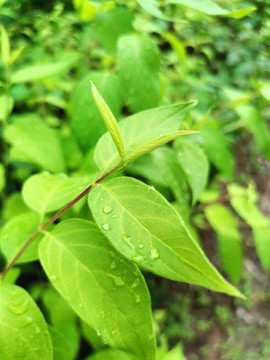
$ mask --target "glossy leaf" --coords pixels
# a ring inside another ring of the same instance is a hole
[[[214,128],[206,127],[201,130],[201,133],[205,143],[205,151],[208,156],[210,160],[219,171],[227,178],[231,180],[233,176],[234,166],[234,158],[231,152],[230,153],[228,142],[225,136],[221,132],[220,130]]]
[[[209,166],[207,158],[202,148],[194,143],[186,141],[180,139],[174,143],[174,148],[177,154],[177,159],[181,166],[186,176],[188,182],[192,190],[193,196],[193,204],[195,204],[203,190],[204,190],[207,184],[209,170]]]
[[[132,23],[134,19],[132,12],[126,7],[116,7],[107,11],[99,12],[96,17],[95,24],[96,29],[98,38],[108,51],[112,52],[116,52],[117,42],[118,38],[122,35],[133,32],[133,28]]]
[[[40,216],[33,212],[27,212],[16,216],[7,222],[1,230],[0,235],[0,239],[1,249],[8,262],[15,256],[23,245],[34,232],[38,229],[40,221]],[[26,250],[18,260],[17,263],[25,263],[33,261],[38,259],[38,246],[41,236],[38,236]]]
[[[104,342],[112,347],[125,350],[135,354],[147,360],[153,360],[155,351],[149,296],[144,280],[138,268],[133,264],[124,259],[108,245],[105,237],[101,234],[96,225],[85,220],[72,219],[63,222],[56,226],[52,232],[48,234],[40,244],[40,257],[42,265],[53,285],[78,315],[91,326],[95,328],[98,334],[102,337]]]
[[[136,112],[157,106],[159,102],[160,92],[159,76],[160,62],[158,48],[151,38],[145,35],[127,35],[121,37],[118,42],[117,55],[117,64],[122,86],[122,93],[123,93],[127,104],[131,111]]]
[[[104,349],[106,350],[102,350],[88,357],[86,360],[130,360],[138,360],[138,358],[133,356],[132,354],[125,352],[113,349]]]
[[[166,135],[172,132],[176,132],[185,118],[188,112],[195,106],[195,102],[189,102],[187,103],[167,106],[145,111],[129,117],[119,122],[119,127],[124,141],[127,157],[143,145],[150,142],[155,143],[156,139],[160,137],[164,139]],[[106,133],[99,141],[95,149],[94,157],[98,167],[104,171],[111,169],[121,161],[121,159],[111,138],[109,133]],[[155,147],[159,146],[158,140]],[[150,149],[154,149],[153,145]],[[165,143],[162,140],[161,143]]]
[[[16,72],[14,72],[11,79],[12,83],[20,83],[37,81],[57,75],[62,72],[67,72],[69,68],[71,68],[73,64],[76,59],[73,59],[69,60],[41,65],[34,65],[21,69]]]
[[[113,114],[108,106],[98,91],[93,83],[92,84],[92,90],[93,96],[98,108],[106,126],[106,127],[110,134],[118,151],[121,158],[125,158],[125,148],[122,136],[119,127],[115,118]]]
[[[256,9],[255,7],[251,7],[249,8],[232,11],[222,8],[214,2],[210,0],[168,0],[167,3],[181,5],[183,5],[199,11],[204,13],[208,15],[219,15],[236,18],[239,19],[245,16]]]
[[[232,281],[236,283],[238,282],[241,276],[242,266],[242,256],[241,237],[238,228],[237,220],[233,215],[228,208],[220,204],[215,204],[205,207],[205,213],[206,217],[210,224],[214,229],[217,233],[219,254],[226,272]]]
[[[95,83],[96,87],[110,108],[113,114],[117,117],[119,116],[121,105],[121,98],[120,81],[118,76],[105,72],[93,72],[88,75],[82,80],[78,84],[75,89],[71,102],[71,126],[78,141],[84,150],[88,150],[95,144],[102,134],[106,132],[106,128],[98,110],[91,92],[90,80]]]
[[[59,209],[72,200],[84,190],[95,178],[83,177],[68,178],[65,174],[53,175],[45,172],[34,175],[27,179],[23,186],[22,195],[24,200],[29,207],[39,213],[43,214],[49,212],[54,211]]]
[[[31,360],[35,359],[42,360],[53,360],[52,346],[50,337],[47,326],[42,314],[32,298],[30,296],[24,289],[14,285],[0,285],[0,359],[18,359]]]
[[[99,227],[118,251],[144,268],[161,276],[174,280],[182,281],[204,286],[212,290],[224,292],[231,295],[241,296],[237,289],[225,281],[215,268],[211,265],[185,225],[183,220],[173,207],[157,191],[137,180],[130,178],[120,177],[97,185],[89,195],[89,206]]]
[[[33,163],[41,167],[42,169],[54,172],[65,172],[65,166],[62,152],[59,139],[58,138],[55,130],[50,128],[35,115],[27,115],[22,117],[18,117],[12,124],[8,125],[4,134],[7,141],[15,147],[18,151],[20,153],[26,154],[27,158]]]

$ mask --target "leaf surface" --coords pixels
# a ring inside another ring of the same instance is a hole
[[[207,259],[187,228],[182,218],[163,196],[152,188],[135,179],[119,177],[97,185],[89,195],[89,206],[99,227],[118,251],[144,268],[161,276],[175,280],[182,281],[204,286],[210,289],[237,296],[242,296],[233,286],[226,282],[223,278]]]
[[[52,346],[50,337],[46,323],[42,314],[32,298],[30,296],[24,289],[14,285],[2,285],[0,287],[0,358],[7,360],[21,359],[26,360],[53,360]]]
[[[86,323],[95,328],[98,334],[102,337],[104,342],[112,347],[128,351],[137,355],[144,359],[154,360],[155,349],[149,295],[143,278],[137,266],[124,259],[107,243],[106,239],[94,224],[85,220],[70,219],[57,225],[52,232],[48,234],[40,244],[40,257],[42,265],[57,291],[61,294],[71,307]]]
[[[136,358],[132,355],[126,352],[121,351],[113,349],[104,349],[106,350],[102,350],[88,357],[86,360],[130,360],[138,360],[138,358]]]

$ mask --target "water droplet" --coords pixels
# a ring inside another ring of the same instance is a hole
[[[114,218],[118,218],[118,216],[119,215],[115,214],[110,217]]]
[[[117,286],[124,286],[124,283],[121,277],[119,275],[118,277],[114,277],[114,281]]]
[[[58,278],[59,277],[55,275],[51,275],[50,277],[49,275],[49,278],[51,282],[55,282]]]
[[[105,205],[107,206],[103,207],[103,212],[104,214],[108,214],[111,213],[112,209],[113,208],[109,205]]]
[[[136,262],[142,262],[144,260],[144,256],[140,255],[136,256],[131,259]]]
[[[133,243],[131,241],[132,237],[125,234],[123,234],[122,237],[123,241],[133,250],[135,249],[135,247]]]
[[[22,302],[18,303],[17,302],[13,303],[14,302],[9,303],[7,307],[9,311],[16,315],[21,315],[28,311],[29,307],[29,303],[28,299],[25,298]]]
[[[33,318],[28,316],[25,316],[21,317],[18,319],[19,323],[19,327],[24,328],[28,326],[33,323]]]
[[[137,304],[141,302],[141,298],[139,294],[138,293],[135,297],[135,301]]]
[[[110,266],[111,269],[115,269],[117,266],[116,262],[112,262]]]
[[[101,330],[99,329],[97,329],[96,332],[97,332],[97,336],[99,336],[100,338],[101,334]]]
[[[25,341],[21,342],[20,342],[18,346],[18,349],[16,353],[17,357],[25,357],[28,347]]]
[[[139,278],[136,278],[133,283],[132,282],[131,288],[133,288],[133,289],[139,286],[140,280],[139,282]]]
[[[110,229],[110,225],[107,223],[106,223],[102,225],[102,228],[107,231],[111,230]]]
[[[105,317],[105,313],[102,309],[101,314],[102,319],[106,318]]]
[[[142,243],[141,244],[140,242],[139,247],[141,250],[144,246],[144,244]]]
[[[66,299],[67,303],[71,304],[69,303],[71,303],[71,299],[70,296],[66,296]]]
[[[107,339],[103,337],[102,340],[103,344],[107,345],[108,344],[108,340]]]
[[[61,174],[58,174],[58,178],[63,179],[65,179],[69,177],[65,174],[63,173],[59,173]]]
[[[112,335],[113,335],[117,332],[116,331],[114,328],[112,331]]]
[[[154,191],[155,189],[155,187],[153,186],[148,186],[148,191]]]
[[[36,327],[35,330],[36,334],[40,334],[41,333],[41,329],[38,327]]]
[[[183,155],[182,151],[181,153],[180,151],[178,154],[179,157],[182,157]]]
[[[104,199],[102,198],[100,198],[101,203]]]
[[[151,248],[151,258],[154,259],[158,259],[159,257],[159,253],[157,249],[153,248],[152,250]]]

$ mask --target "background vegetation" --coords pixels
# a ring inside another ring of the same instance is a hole
[[[224,9],[257,8],[244,16],[213,16],[186,6],[170,5],[161,2],[161,7],[143,6],[143,1],[73,1],[11,1],[0,0],[1,37],[0,82],[0,190],[1,206],[0,213],[1,269],[14,256],[20,246],[35,229],[41,219],[22,197],[22,186],[31,175],[44,172],[62,186],[68,175],[82,191],[96,176],[98,171],[93,159],[93,149],[105,129],[92,95],[89,80],[93,81],[110,107],[117,119],[154,107],[197,99],[198,104],[185,119],[182,129],[200,130],[199,134],[170,143],[136,160],[125,172],[155,187],[175,206],[211,260],[223,274],[247,296],[247,300],[234,299],[196,286],[178,283],[145,273],[151,296],[160,359],[205,359],[262,360],[270,359],[269,275],[270,263],[270,135],[269,131],[270,101],[270,4],[263,0],[249,1],[216,1]],[[5,281],[18,284],[28,290],[41,309],[51,328],[52,343],[61,344],[59,354],[55,348],[55,359],[84,359],[92,352],[106,346],[90,327],[80,321],[50,285],[38,263],[35,248],[9,274]],[[84,201],[80,202],[62,216],[62,220],[72,217],[92,219]],[[69,347],[68,356],[60,352]]]

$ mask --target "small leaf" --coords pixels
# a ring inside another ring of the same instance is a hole
[[[74,359],[71,353],[69,341],[61,331],[55,327],[51,326],[49,326],[49,332],[51,337],[53,349],[53,359],[56,360],[72,360]]]
[[[96,225],[86,220],[70,219],[57,225],[52,232],[48,234],[40,244],[40,259],[44,269],[56,290],[60,293],[74,311],[87,323],[92,326],[109,346],[130,352],[146,360],[155,360],[155,348],[149,296],[145,282],[137,266],[121,257],[107,242],[105,237],[101,234]]]
[[[136,358],[132,355],[129,353],[113,349],[104,349],[106,350],[102,350],[88,357],[86,360],[130,360],[138,360],[137,356]]]
[[[14,102],[13,98],[9,97],[5,95],[1,95],[3,96],[0,96],[0,121],[6,121],[7,118],[12,111],[14,106]]]
[[[77,57],[70,60],[41,65],[34,65],[21,69],[14,73],[13,74],[11,79],[12,83],[20,83],[37,81],[57,75],[62,72],[65,72],[72,67],[72,66],[77,59]]]
[[[122,86],[122,92],[124,95],[128,106],[132,112],[136,112],[157,106],[159,102],[160,92],[159,75],[160,63],[159,52],[157,46],[149,36],[133,34],[120,37],[117,49],[117,64]]]
[[[55,130],[50,128],[34,114],[29,114],[22,117],[18,117],[13,123],[7,126],[4,135],[7,142],[13,145],[13,147],[17,149],[19,154],[21,153],[26,154],[27,159],[31,162],[41,167],[42,169],[54,172],[65,172],[65,165],[59,139]]]
[[[170,279],[204,286],[210,289],[241,297],[240,292],[226,281],[210,263],[188,230],[183,220],[173,207],[157,191],[137,180],[130,178],[118,177],[96,186],[89,194],[89,206],[98,225],[102,231],[108,238],[116,249],[126,257],[149,271]],[[110,206],[110,214],[106,211],[105,206]]]
[[[194,143],[186,141],[180,139],[174,143],[174,148],[177,154],[177,159],[181,166],[186,176],[188,182],[192,190],[193,196],[192,204],[195,204],[203,190],[204,190],[207,184],[209,170],[209,166],[207,158],[202,148]]]
[[[128,156],[146,143],[153,145],[153,140],[157,138],[165,139],[166,135],[172,132],[177,132],[179,129],[188,112],[195,106],[196,102],[187,102],[189,103],[177,104],[158,108],[142,112],[129,117],[119,122],[119,126],[123,139],[127,156]],[[119,163],[121,159],[109,133],[105,133],[98,142],[95,149],[94,158],[98,167],[104,171],[111,169]],[[157,140],[157,147],[159,142],[160,144],[165,142]]]
[[[225,206],[218,204],[214,204],[206,207],[205,212],[206,218],[217,233],[219,254],[226,272],[232,281],[236,283],[238,282],[241,276],[242,266],[242,255],[241,238],[240,234],[238,230],[238,225],[236,219],[232,214]]]
[[[35,359],[44,360],[53,360],[52,344],[46,323],[42,314],[32,298],[30,296],[24,289],[14,285],[0,285],[0,330],[1,334],[0,339],[0,351],[1,359],[18,359],[31,360]]]
[[[137,0],[137,1],[142,8],[148,13],[153,16],[159,19],[167,21],[176,21],[176,19],[172,19],[172,18],[165,15],[160,9],[156,0]]]
[[[25,202],[30,208],[41,214],[57,210],[59,209],[72,200],[82,192],[94,180],[95,176],[91,179],[88,177],[80,177],[68,178],[65,174],[53,175],[46,173],[36,174],[27,179],[23,186],[22,195]]]
[[[16,216],[7,222],[1,230],[0,237],[1,249],[8,262],[15,256],[24,244],[33,233],[38,229],[40,220],[40,216],[33,212],[27,212]],[[42,236],[38,236],[25,251],[22,255],[17,261],[17,263],[25,263],[34,261],[38,259],[38,245],[40,240]]]
[[[2,25],[1,27],[1,55],[3,63],[7,66],[9,62],[10,54],[10,44],[8,35],[4,27]]]
[[[119,127],[115,118],[110,109],[98,91],[93,83],[91,82],[93,96],[101,115],[102,115],[105,124],[107,129],[111,135],[114,142],[121,158],[125,158],[125,149],[123,140]]]
[[[174,34],[167,32],[169,33],[165,33],[161,34],[163,38],[167,40],[175,52],[181,64],[185,62],[186,55],[186,51],[184,46]]]

